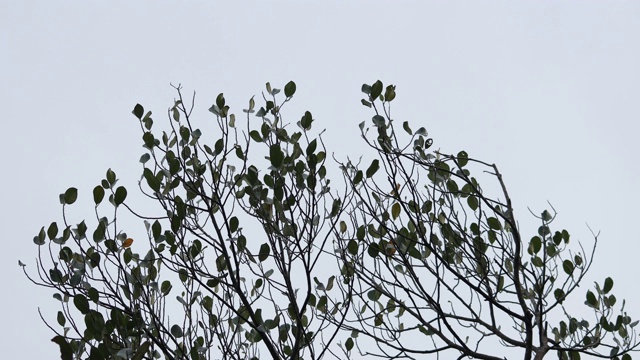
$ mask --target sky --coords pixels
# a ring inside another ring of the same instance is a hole
[[[360,104],[362,84],[380,81],[397,86],[393,109],[394,118],[427,128],[436,148],[452,154],[464,149],[472,156],[498,165],[504,177],[525,235],[539,226],[526,209],[539,213],[551,203],[558,212],[557,226],[568,229],[573,239],[592,245],[590,227],[601,236],[592,271],[581,290],[611,275],[617,299],[626,298],[630,316],[640,318],[640,291],[637,287],[639,236],[635,230],[639,216],[638,201],[640,110],[640,2],[624,1],[252,1],[220,2],[190,1],[90,2],[0,1],[0,102],[2,110],[0,151],[4,162],[0,185],[5,194],[0,219],[6,249],[0,253],[4,295],[0,300],[2,357],[13,359],[57,359],[51,333],[38,317],[38,306],[53,323],[58,307],[51,293],[28,282],[17,263],[19,259],[34,271],[36,247],[31,240],[41,227],[61,218],[58,195],[72,185],[80,189],[78,217],[92,210],[90,192],[110,167],[132,191],[142,171],[138,159],[143,152],[138,123],[130,113],[137,102],[154,112],[158,123],[176,95],[170,84],[182,84],[186,94],[196,93],[196,116],[204,117],[220,91],[237,113],[270,82],[277,88],[294,79],[298,90],[288,110],[293,121],[308,109],[326,131],[323,138],[336,154],[357,155],[366,150],[359,138],[358,123],[371,119],[371,113]]]

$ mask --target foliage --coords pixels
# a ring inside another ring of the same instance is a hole
[[[60,306],[54,340],[61,348],[62,359],[256,359],[262,356],[283,359],[349,358],[368,355],[386,358],[414,358],[433,353],[456,358],[505,359],[496,349],[501,346],[520,349],[524,359],[541,359],[550,352],[562,359],[579,359],[581,354],[627,360],[638,345],[636,324],[617,303],[611,277],[587,291],[585,304],[594,316],[588,320],[572,314],[565,304],[575,295],[592,262],[597,236],[591,251],[571,249],[569,232],[552,228],[555,213],[542,211],[538,233],[526,241],[521,234],[507,190],[497,166],[470,157],[464,150],[452,155],[430,150],[433,142],[423,127],[414,132],[406,121],[397,129],[388,105],[396,98],[395,87],[376,82],[362,87],[362,103],[374,112],[371,125],[360,124],[361,135],[373,155],[371,162],[328,161],[324,141],[312,130],[316,121],[307,110],[295,125],[283,121],[282,110],[297,92],[294,81],[285,85],[283,91],[267,84],[260,109],[251,97],[243,121],[238,121],[221,93],[210,108],[218,128],[213,139],[208,140],[192,119],[193,104],[185,107],[180,86],[165,130],[157,130],[151,113],[138,104],[132,112],[140,124],[145,152],[139,160],[143,165],[139,191],[159,205],[160,216],[144,216],[127,201],[128,192],[111,169],[92,192],[95,211],[94,223],[69,221],[66,211],[79,198],[79,190],[70,188],[60,195],[64,222],[43,227],[33,241],[38,245],[37,278],[24,273],[36,284],[52,288]],[[147,241],[127,235],[121,225],[123,213],[144,220]],[[484,190],[475,174],[498,190],[495,196]],[[338,188],[329,179],[339,177]]]

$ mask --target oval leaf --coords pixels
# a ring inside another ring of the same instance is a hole
[[[77,197],[77,188],[71,187],[65,191],[63,198],[64,198],[65,204],[69,204],[68,205],[72,204],[76,201]]]
[[[104,188],[102,186],[98,185],[93,190],[93,195],[94,201],[96,205],[100,203],[103,199],[105,194]]]
[[[260,248],[258,257],[261,262],[266,260],[268,257],[270,253],[270,248],[268,244],[267,243],[263,243]]]
[[[284,88],[284,92],[286,97],[290,97],[293,96],[296,90],[296,84],[292,81],[291,81],[287,83]]]
[[[127,189],[121,186],[116,189],[116,190],[114,198],[114,201],[116,205],[117,206],[123,203],[127,196]]]

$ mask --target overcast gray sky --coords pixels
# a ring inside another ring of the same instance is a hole
[[[640,292],[637,287],[639,236],[637,232],[640,166],[638,160],[640,120],[640,1],[377,1],[243,2],[10,1],[0,0],[0,78],[2,175],[0,185],[5,194],[1,220],[5,249],[0,253],[3,288],[0,337],[3,359],[57,359],[51,333],[38,318],[37,307],[53,322],[59,306],[49,293],[28,283],[17,264],[19,258],[33,271],[36,247],[31,240],[42,226],[61,219],[58,195],[71,185],[80,189],[78,216],[92,217],[90,192],[110,166],[132,193],[141,170],[138,159],[142,152],[139,125],[130,113],[136,102],[155,112],[158,123],[176,95],[169,84],[183,84],[186,94],[196,90],[197,115],[204,118],[219,91],[239,114],[251,96],[261,93],[267,80],[279,87],[293,79],[299,88],[288,114],[296,120],[306,108],[313,113],[319,127],[326,128],[325,138],[337,155],[356,154],[365,150],[358,138],[358,123],[371,119],[371,113],[359,104],[361,84],[380,80],[398,85],[393,117],[426,128],[442,152],[466,151],[473,157],[496,163],[503,173],[523,229],[533,230],[538,224],[528,215],[527,206],[539,214],[550,201],[560,214],[556,224],[569,230],[573,239],[590,246],[592,239],[586,223],[601,234],[596,263],[583,289],[612,275],[618,299],[626,298],[630,316],[640,317]],[[130,232],[144,232],[142,223]]]

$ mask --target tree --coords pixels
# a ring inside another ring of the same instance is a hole
[[[417,358],[424,354],[438,354],[447,358],[506,359],[499,346],[521,349],[523,359],[540,359],[553,352],[561,359],[579,359],[581,354],[627,360],[639,344],[634,322],[616,302],[611,277],[587,291],[585,304],[594,314],[590,321],[574,316],[564,303],[576,295],[592,261],[598,238],[590,251],[571,249],[569,232],[551,230],[555,212],[541,212],[539,232],[527,241],[521,234],[503,178],[495,165],[471,158],[464,150],[454,155],[429,150],[433,142],[423,127],[414,132],[406,121],[397,129],[388,106],[396,97],[395,87],[376,82],[361,89],[367,97],[361,103],[373,110],[372,130],[361,122],[362,137],[371,151],[372,161],[329,160],[321,135],[313,135],[313,115],[307,110],[296,124],[286,123],[281,112],[297,91],[295,82],[288,82],[282,91],[267,84],[260,109],[252,97],[243,120],[238,121],[221,93],[211,108],[218,128],[215,136],[208,140],[192,118],[193,102],[186,107],[180,86],[165,131],[156,129],[151,113],[138,104],[132,112],[140,123],[145,152],[139,160],[144,166],[138,189],[162,209],[159,214],[144,215],[126,201],[128,192],[111,169],[92,192],[96,215],[92,221],[71,222],[65,210],[77,201],[78,189],[70,188],[60,195],[64,222],[43,227],[36,236],[38,277],[27,275],[35,284],[53,289],[60,304],[53,341],[60,345],[62,359],[238,359],[268,357],[280,359],[352,358],[366,355],[384,358]],[[130,237],[120,225],[123,217],[131,214],[145,222],[147,241]],[[485,191],[472,171],[485,178],[483,184],[494,182],[498,196]]]

